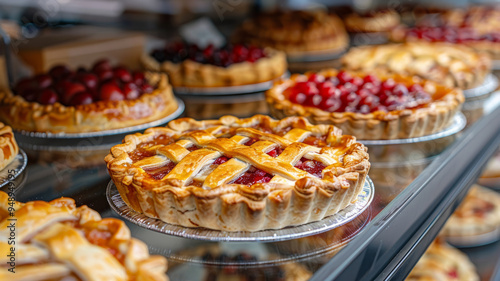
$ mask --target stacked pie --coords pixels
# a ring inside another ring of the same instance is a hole
[[[345,50],[348,46],[348,37],[342,22],[338,17],[320,10],[300,11],[281,11],[281,10],[261,14],[244,22],[235,35],[235,41],[244,42],[254,45],[266,47],[271,47],[285,52],[291,56],[312,53],[333,53]]]
[[[366,72],[353,72],[330,69],[316,73],[294,74],[288,79],[275,83],[274,87],[266,92],[266,98],[273,116],[277,118],[282,118],[288,116],[298,116],[305,117],[313,123],[318,124],[329,124],[337,126],[346,134],[353,135],[360,139],[368,140],[381,139],[400,139],[418,137],[437,132],[449,126],[464,100],[464,96],[460,90],[444,86],[431,81],[421,79],[416,77],[397,74],[381,74],[370,71]]]
[[[352,13],[348,15],[344,18],[344,23],[347,31],[351,33],[364,33],[383,32],[387,32],[391,30],[400,24],[400,17],[398,13],[393,10],[387,9],[385,10],[371,11],[364,13]]]
[[[334,214],[356,201],[365,181],[370,165],[365,147],[352,136],[342,135],[336,127],[325,125],[311,125],[306,119],[298,117],[275,120],[263,115],[257,115],[247,119],[225,116],[218,120],[198,121],[189,118],[175,120],[169,123],[168,128],[150,128],[143,134],[128,135],[122,144],[114,146],[105,160],[112,179],[126,204],[136,211],[168,223],[189,227],[202,227],[226,231],[254,231],[266,229],[275,229],[317,221]]]
[[[76,207],[74,200],[67,198],[56,199],[50,202],[34,201],[23,203],[11,201],[6,193],[0,191],[0,262],[0,280],[8,280],[14,278],[14,280],[104,280],[115,281],[136,280],[150,280],[167,281],[168,277],[164,274],[167,268],[167,262],[164,257],[156,256],[150,256],[146,245],[142,242],[130,237],[130,231],[122,221],[111,218],[102,219],[98,213],[86,206]],[[15,253],[15,274],[8,271],[11,253]],[[13,234],[15,238],[15,244],[9,243]],[[15,234],[11,228],[11,224],[15,224]]]
[[[449,87],[458,87],[462,89],[467,89],[476,87],[481,85],[486,77],[491,71],[491,61],[486,54],[480,54],[467,47],[448,43],[438,43],[414,42],[411,43],[370,46],[364,46],[351,49],[342,59],[342,63],[344,67],[355,71],[398,73],[404,75],[419,76],[425,79],[431,80]]]
[[[412,270],[406,280],[411,281],[437,280],[462,281],[479,281],[479,277],[476,272],[475,266],[471,262],[465,254],[447,244],[438,238],[430,246]]]
[[[63,65],[55,66],[47,73],[38,75],[18,81],[12,91],[6,91],[0,92],[0,120],[11,126],[16,130],[22,130],[31,132],[70,133],[92,132],[122,128],[151,122],[165,117],[173,113],[178,106],[166,76],[162,74],[152,73],[134,72],[122,66],[112,67],[106,59],[94,64],[91,69],[80,68],[74,72]]]
[[[260,83],[273,80],[283,75],[286,71],[287,67],[286,58],[284,53],[270,48],[262,48],[240,44],[228,45],[218,48],[210,45],[201,49],[196,45],[179,42],[170,44],[163,48],[154,50],[149,53],[142,56],[141,61],[145,68],[151,71],[159,71],[164,72],[168,75],[171,82],[174,87],[214,87],[237,86]]]
[[[11,127],[7,126],[0,122],[0,170],[4,169],[8,165],[12,162],[18,153],[19,152],[19,148],[14,137]]]

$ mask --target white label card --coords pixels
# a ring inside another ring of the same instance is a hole
[[[226,41],[224,37],[218,30],[210,19],[206,17],[204,17],[197,20],[188,23],[180,27],[180,33],[183,39],[189,43],[198,45],[201,49],[211,44],[215,47],[220,47],[224,45]]]

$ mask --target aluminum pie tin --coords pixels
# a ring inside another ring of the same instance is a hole
[[[370,204],[373,199],[374,193],[374,184],[368,176],[356,203],[350,205],[337,213],[322,220],[302,225],[288,227],[281,229],[275,229],[252,232],[227,232],[202,228],[190,228],[166,223],[158,219],[148,217],[145,215],[137,212],[128,206],[121,197],[113,181],[110,181],[107,187],[106,194],[107,200],[111,207],[118,215],[135,224],[144,228],[169,235],[192,239],[223,242],[272,242],[288,240],[315,235],[338,227],[351,221],[365,210]]]
[[[460,248],[478,247],[490,244],[500,240],[500,226],[491,231],[475,235],[465,236],[444,236],[447,241],[454,246]]]
[[[77,139],[97,137],[118,135],[131,133],[144,130],[148,128],[162,125],[176,118],[182,114],[185,108],[184,102],[177,98],[178,108],[174,112],[167,116],[163,118],[150,122],[129,127],[117,129],[82,133],[48,133],[42,132],[14,131],[21,136],[33,138],[44,139]]]
[[[463,91],[465,98],[468,99],[478,98],[491,93],[496,90],[499,85],[499,83],[498,79],[495,75],[491,74],[489,74],[485,79],[482,85],[479,86],[475,88],[464,90]]]
[[[451,125],[443,130],[439,132],[425,136],[405,139],[376,140],[357,140],[361,143],[368,146],[379,146],[407,144],[417,143],[435,140],[447,137],[456,134],[465,128],[467,122],[466,118],[463,113],[457,112],[455,116]]]
[[[347,47],[341,50],[336,50],[316,51],[304,52],[293,54],[287,54],[287,59],[289,63],[313,62],[316,62],[332,60],[340,58],[347,50],[348,48]]]
[[[14,183],[14,185],[17,185],[18,181],[16,181],[25,170],[28,162],[27,154],[20,148],[19,152],[11,163],[4,168],[5,169],[0,170],[0,188],[4,188],[10,183]],[[16,190],[19,186],[15,186]]]
[[[224,95],[233,95],[253,93],[259,92],[263,92],[269,90],[273,85],[275,81],[288,78],[291,73],[287,72],[280,77],[269,81],[253,84],[237,86],[217,87],[173,87],[173,90],[176,95],[209,95],[213,96]]]

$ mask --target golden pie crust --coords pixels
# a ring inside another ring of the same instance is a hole
[[[383,11],[378,11],[368,16],[360,15],[362,14],[354,13],[350,14],[344,18],[344,23],[347,31],[353,33],[362,33],[381,32],[385,32],[389,31],[400,24],[400,16],[396,11],[392,10],[385,10]]]
[[[448,237],[464,237],[475,236],[492,232],[498,230],[500,227],[500,196],[498,193],[478,185],[474,185],[461,204],[450,218],[443,229],[442,234]]]
[[[449,10],[443,13],[441,17],[444,23],[449,26],[461,27],[465,25],[472,28],[480,34],[485,34],[499,32],[500,30],[500,5],[482,5],[480,6],[470,6],[465,9],[455,9]]]
[[[450,125],[456,113],[464,101],[464,97],[461,90],[449,88],[426,80],[422,80],[417,77],[404,76],[397,74],[382,75],[377,73],[378,77],[382,79],[393,78],[396,82],[411,85],[417,83],[421,84],[428,93],[432,95],[433,100],[430,104],[417,108],[385,112],[379,111],[367,114],[352,112],[327,112],[315,107],[309,107],[293,103],[284,96],[283,92],[298,81],[306,80],[311,73],[295,74],[288,79],[283,79],[275,84],[271,89],[266,92],[266,100],[270,108],[271,115],[277,118],[283,118],[289,116],[298,116],[305,117],[314,124],[326,124],[333,125],[341,129],[343,133],[355,136],[359,139],[366,140],[399,139],[418,137],[431,134],[439,131]],[[338,71],[334,69],[319,71],[318,74],[327,77],[336,76]],[[368,73],[353,73],[354,76],[362,76]]]
[[[476,87],[481,85],[486,77],[491,71],[491,59],[485,54],[477,53],[467,47],[454,44],[442,43],[413,42],[411,43],[357,47],[350,50],[347,54],[342,57],[342,63],[345,68],[356,71],[361,71],[398,73],[404,75],[419,76],[425,79],[434,81],[449,87],[458,87],[462,89],[467,89]]]
[[[467,46],[473,49],[478,52],[487,54],[493,59],[500,59],[500,44],[492,41],[476,41],[470,40],[472,41],[465,41],[456,45],[462,45]],[[424,39],[420,39],[416,37],[410,37],[406,36],[406,34],[408,27],[404,25],[400,25],[392,30],[389,36],[391,41],[396,42],[428,42]]]
[[[264,47],[270,47],[283,51],[288,55],[301,55],[311,53],[317,53],[326,52],[330,53],[343,51],[348,47],[349,39],[342,22],[336,15],[330,14],[320,10],[313,11],[278,11],[261,14],[254,18],[245,21],[237,31],[234,36],[235,41],[242,42]]]
[[[32,132],[67,133],[74,133],[93,132],[123,128],[150,122],[163,118],[173,113],[178,107],[167,78],[164,74],[152,73],[146,73],[146,77],[151,84],[156,86],[153,92],[141,95],[138,99],[117,101],[98,101],[91,104],[75,106],[65,106],[59,103],[52,105],[43,105],[36,102],[28,102],[23,98],[7,90],[0,92],[0,119],[14,129]]]
[[[406,280],[407,281],[430,281],[434,280],[465,281],[478,281],[480,280],[474,265],[465,254],[447,244],[439,239],[438,239],[432,243],[410,273]]]
[[[363,187],[370,165],[366,148],[351,136],[342,136],[339,130],[333,126],[321,125],[313,126],[303,118],[295,117],[277,121],[261,114],[245,119],[239,119],[233,116],[225,116],[217,120],[202,121],[186,118],[175,120],[169,123],[168,128],[150,128],[143,134],[128,135],[122,144],[113,147],[105,160],[110,175],[125,202],[136,211],[153,218],[158,218],[168,223],[190,227],[202,227],[227,231],[254,231],[266,229],[277,229],[292,225],[297,225],[319,220],[336,213],[356,200]],[[254,166],[273,176],[269,183],[258,183],[250,186],[232,183]],[[321,171],[322,179],[305,171],[294,167],[302,157],[320,162],[327,166]],[[146,173],[145,169],[160,169],[172,161],[176,166],[159,180]],[[325,143],[319,146],[301,143],[309,137],[324,139]],[[156,139],[170,139],[176,142],[166,145],[155,145],[150,142]],[[278,147],[285,149],[277,158],[265,154]],[[229,161],[217,166],[211,164],[221,156],[231,157]],[[149,153],[148,157],[132,160],[141,150]],[[257,141],[249,147],[243,144],[252,139]],[[193,145],[200,149],[191,152]]]
[[[11,163],[19,152],[19,148],[12,132],[12,128],[0,122],[0,170],[4,169],[7,165]]]
[[[175,87],[214,87],[237,86],[260,83],[273,80],[280,77],[286,72],[287,68],[286,55],[282,52],[268,48],[264,48],[265,57],[261,58],[254,62],[242,62],[233,64],[227,67],[222,67],[209,64],[203,64],[187,59],[180,63],[175,63],[168,61],[160,63],[154,58],[148,54],[142,54],[141,61],[146,70],[165,72],[169,77],[171,84]]]
[[[0,280],[8,280],[13,278],[17,280],[102,280],[115,281],[140,280],[169,281],[165,273],[167,266],[167,260],[160,256],[150,256],[146,244],[130,236],[130,231],[122,220],[111,218],[101,219],[100,215],[95,211],[85,206],[76,207],[74,200],[70,198],[60,198],[50,202],[34,201],[23,203],[12,201],[6,193],[0,191]],[[15,247],[15,274],[8,271],[10,259],[8,255],[11,251],[11,247]],[[15,218],[15,245],[9,242],[12,235],[9,226],[12,222]]]

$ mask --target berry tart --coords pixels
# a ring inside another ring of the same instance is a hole
[[[50,202],[34,201],[23,203],[12,201],[6,193],[0,191],[0,280],[54,280],[106,280],[110,281],[143,280],[168,281],[165,271],[167,270],[167,260],[160,256],[150,256],[146,245],[142,242],[130,237],[130,231],[124,222],[113,218],[102,219],[97,212],[85,206],[76,207],[74,200],[69,198],[60,198]],[[9,227],[15,220],[15,253],[13,252],[12,233]],[[8,271],[11,266],[11,259],[9,255],[15,254],[15,275]]]
[[[343,51],[348,47],[349,39],[342,22],[336,15],[330,14],[320,10],[310,11],[300,11],[277,11],[261,14],[254,18],[245,21],[234,36],[236,41],[244,42],[259,46],[271,47],[286,52],[289,56],[302,55],[311,53],[335,53]]]
[[[416,77],[404,76],[397,74],[375,76],[371,74],[340,71],[329,69],[317,73],[295,74],[288,79],[275,83],[274,87],[266,92],[266,99],[270,107],[271,114],[277,118],[283,118],[287,116],[301,116],[306,117],[314,124],[329,124],[337,126],[346,134],[355,135],[358,139],[369,140],[414,138],[434,133],[443,129],[453,121],[454,116],[464,101],[464,96],[460,90],[448,88],[430,81],[422,80]]]
[[[153,71],[159,71],[167,73],[171,82],[174,87],[214,87],[237,86],[254,84],[273,80],[280,77],[286,72],[287,66],[285,53],[268,48],[261,48],[239,44],[225,46],[220,48],[216,48],[210,45],[202,49],[196,45],[180,43],[181,42],[168,45],[162,49],[155,49],[151,53],[143,55],[141,59],[143,66],[147,69]]]
[[[443,229],[442,234],[450,239],[450,243],[458,239],[465,242],[473,242],[480,235],[492,234],[493,239],[497,237],[500,229],[500,194],[478,185],[474,185],[461,204],[450,218]]]
[[[390,39],[395,42],[413,42],[417,41],[438,42],[445,42],[469,46],[477,51],[488,53],[493,59],[500,59],[500,31],[493,32],[485,34],[480,33],[471,27],[465,26],[461,27],[449,26],[420,26],[414,27],[400,26],[393,29],[390,35]]]
[[[479,86],[483,83],[485,78],[491,71],[491,61],[486,54],[480,54],[467,47],[453,44],[443,43],[414,42],[412,43],[396,44],[388,45],[364,46],[351,49],[347,54],[342,57],[342,63],[345,68],[356,71],[385,72],[396,73],[413,76],[414,75],[437,82],[449,87],[458,87],[464,89],[469,89]]]
[[[13,92],[9,91],[0,92],[0,119],[15,129],[33,132],[64,133],[74,133],[91,132],[122,128],[146,123],[166,117],[175,111],[178,106],[165,75],[153,73],[131,72],[126,68],[119,66],[113,68],[106,59],[98,62],[89,70],[83,68],[73,71],[64,66],[55,66],[46,74],[42,74],[21,80],[15,85]]]
[[[398,13],[394,10],[386,9],[387,10],[370,11],[366,13],[352,13],[348,15],[344,18],[344,23],[347,31],[351,33],[364,33],[383,32],[387,32],[391,30],[400,24],[400,17]]]
[[[466,255],[438,238],[433,242],[422,256],[408,276],[406,281],[422,281],[431,280],[454,281],[478,281],[480,280],[475,267]]]
[[[12,131],[11,127],[7,126],[0,122],[0,170],[4,169],[7,165],[11,163],[19,152],[19,148],[14,137],[13,131]]]
[[[175,120],[169,123],[168,128],[150,128],[143,134],[128,135],[122,144],[114,146],[105,160],[110,174],[123,200],[136,211],[168,223],[189,227],[202,227],[226,231],[255,231],[267,229],[275,229],[317,221],[336,213],[355,201],[363,186],[370,166],[366,148],[353,137],[342,135],[335,126],[311,125],[306,119],[297,117],[275,120],[263,115],[257,115],[246,119],[239,119],[233,116],[224,116],[218,120],[202,121],[186,118]]]

